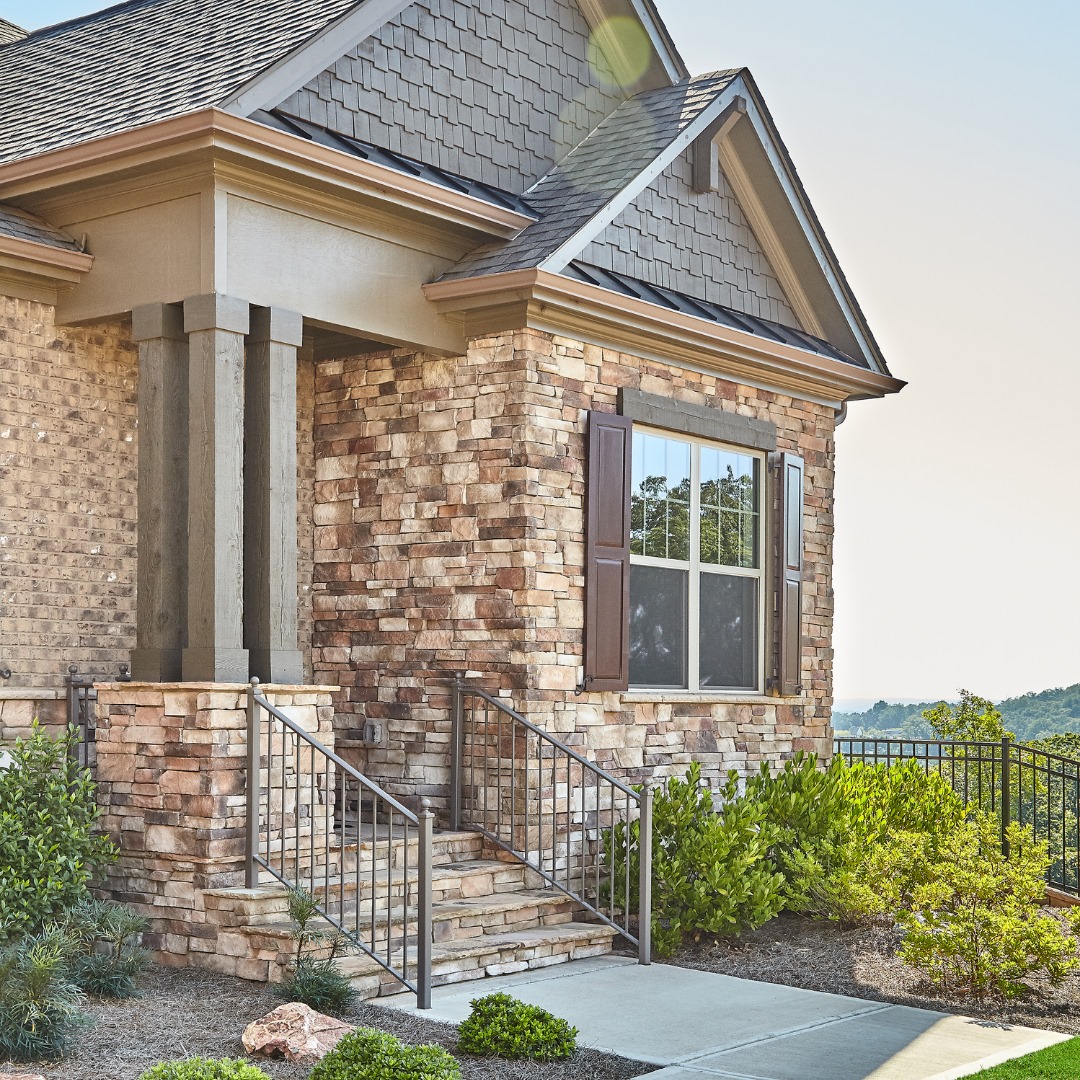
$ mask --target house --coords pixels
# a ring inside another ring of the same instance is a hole
[[[661,777],[697,759],[708,776],[830,746],[834,430],[849,402],[898,392],[749,70],[690,76],[650,0],[227,0],[135,0],[32,34],[0,25],[0,494],[1,662],[12,671],[1,714],[8,735],[48,704],[70,663],[103,676],[129,663],[132,683],[101,682],[98,715],[106,819],[131,856],[117,895],[206,912],[196,892],[233,881],[236,832],[231,815],[244,788],[236,716],[250,676],[272,686],[391,795],[449,811],[451,683],[459,675],[617,778]],[[180,958],[192,947],[180,920],[163,920],[158,946]]]

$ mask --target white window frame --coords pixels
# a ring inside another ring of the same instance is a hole
[[[681,688],[644,686],[630,681],[629,690],[668,693],[762,694],[765,685],[766,623],[766,556],[769,538],[766,534],[768,455],[764,452],[744,446],[684,434],[635,422],[631,433],[639,432],[690,445],[690,501],[689,560],[685,561],[631,554],[629,564],[689,571],[688,585],[686,642],[687,650],[686,664],[687,686]],[[757,506],[758,524],[756,568],[749,568],[701,563],[700,555],[700,447],[728,451],[757,460]],[[734,687],[700,686],[700,578],[702,574],[749,577],[757,580],[757,608],[755,685]]]

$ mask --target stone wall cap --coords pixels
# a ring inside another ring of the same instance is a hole
[[[757,694],[743,694],[728,692],[695,692],[672,690],[644,690],[621,692],[620,701],[627,704],[656,702],[663,703],[771,704],[785,704],[804,705],[813,703],[811,698],[802,695],[790,696],[781,696]]]
[[[59,700],[66,697],[66,691],[62,690],[12,687],[2,687],[0,691],[0,701],[25,701]]]
[[[111,691],[134,690],[140,691],[181,692],[245,692],[251,687],[248,682],[232,683],[200,682],[135,682],[95,681],[94,687]],[[258,687],[260,693],[333,693],[342,689],[336,685],[314,684],[286,684],[260,683]],[[56,697],[65,697],[64,692],[50,692]]]

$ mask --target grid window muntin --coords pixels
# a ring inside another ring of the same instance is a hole
[[[762,511],[766,470],[765,455],[757,451],[635,424],[633,430],[631,539],[631,565],[683,571],[687,574],[684,677],[678,684],[635,681],[631,671],[631,688],[647,689],[760,692],[764,678],[765,586],[763,564],[765,541]],[[744,685],[701,684],[700,624],[701,577],[707,575],[754,580],[753,681]],[[665,522],[663,532],[646,535],[647,512],[638,501],[643,481],[662,475],[668,482],[663,488],[653,482],[644,505],[655,504],[652,520]],[[718,527],[715,547],[708,536],[702,537],[702,508],[728,516],[724,527]],[[751,472],[732,485],[732,474],[723,477],[717,465],[734,461]],[[702,481],[717,480],[717,497],[710,503],[702,499]],[[664,474],[656,473],[662,446]],[[726,491],[721,494],[719,480],[727,478]],[[685,529],[680,529],[680,514],[685,514]],[[685,482],[688,492],[678,490]]]

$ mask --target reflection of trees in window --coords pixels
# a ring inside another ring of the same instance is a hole
[[[743,567],[755,567],[757,544],[756,530],[755,481],[752,473],[735,474],[734,467],[729,464],[724,477],[704,481],[701,485],[700,498],[700,558],[703,563]]]
[[[689,560],[690,480],[686,478],[673,488],[669,489],[667,478],[662,476],[648,476],[640,482],[638,491],[633,493],[631,507],[631,553],[635,554],[684,561]]]

